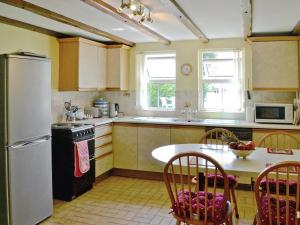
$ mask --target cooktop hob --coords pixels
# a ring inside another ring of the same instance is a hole
[[[83,130],[93,128],[93,126],[89,124],[72,123],[55,123],[57,124],[52,124],[52,129],[56,129],[73,130]]]

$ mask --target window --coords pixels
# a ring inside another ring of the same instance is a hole
[[[200,110],[207,111],[239,112],[243,111],[243,87],[242,64],[242,51],[238,50],[226,50],[222,51],[205,51],[201,52],[200,57]]]
[[[141,93],[140,102],[143,109],[166,110],[175,110],[175,102],[176,80],[176,57],[175,53],[161,53],[159,54],[145,54],[143,57],[143,67],[141,81]]]

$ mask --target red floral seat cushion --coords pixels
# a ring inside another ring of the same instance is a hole
[[[289,225],[293,225],[296,224],[296,202],[292,200],[289,201],[289,206],[286,205],[286,201],[281,199],[280,201],[279,199],[279,209],[280,225],[285,225],[286,223],[286,212],[288,207],[289,209],[289,216],[288,214],[289,221]],[[268,199],[265,195],[262,198],[262,206],[260,218],[261,222],[262,225],[269,225],[269,220]],[[270,198],[271,218],[272,224],[276,224],[277,222],[276,203],[276,199],[272,197]]]
[[[288,184],[289,188],[289,191],[290,195],[295,195],[297,190],[297,182],[293,181],[289,181],[287,185],[287,183],[286,180],[282,179],[278,179],[279,191],[280,194],[286,194],[286,189]],[[276,193],[276,180],[274,179],[269,179],[269,187],[270,193]],[[265,179],[261,181],[260,185],[262,192],[266,192],[267,190],[267,183]]]
[[[213,198],[213,194],[209,192],[207,192],[207,218],[209,222],[220,223],[224,222],[224,218],[226,214],[227,210],[227,209],[222,207],[223,201],[224,203],[224,198],[222,194],[216,194],[215,199]],[[186,217],[189,217],[190,213],[189,200],[189,191],[181,191],[178,193],[179,205],[178,207],[177,204],[173,205],[172,208],[174,213],[180,216],[179,213],[182,214],[186,213]],[[197,215],[197,198],[199,199],[200,217],[202,219],[204,219],[205,207],[205,192],[201,191],[197,192],[191,192],[191,196],[192,210],[193,216],[196,217]],[[214,202],[215,203],[214,214],[214,219],[212,211]]]
[[[229,187],[231,188],[235,186],[237,183],[237,178],[235,176],[231,175],[227,175],[229,183]],[[216,179],[216,186],[219,187],[223,188],[224,186],[224,178],[223,176],[218,174]],[[209,186],[213,186],[214,184],[215,174],[208,174],[208,184]]]

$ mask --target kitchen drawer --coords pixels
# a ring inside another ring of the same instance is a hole
[[[104,136],[103,136],[95,138],[95,146],[96,148],[112,142],[112,135],[106,135]]]
[[[112,151],[112,144],[110,143],[111,144],[107,144],[103,146],[95,148],[95,158],[96,158],[107,153]]]
[[[99,137],[109,134],[113,133],[112,132],[112,125],[105,125],[101,126],[96,126],[95,129],[95,136],[96,138]]]
[[[96,169],[95,176],[97,177],[103,174],[113,168],[113,154],[109,154],[102,158],[98,159],[97,158],[95,162],[96,166],[95,171]]]

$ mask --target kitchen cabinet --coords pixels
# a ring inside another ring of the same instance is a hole
[[[258,145],[258,144],[262,137],[263,137],[268,134],[272,132],[278,131],[280,130],[264,129],[253,129],[253,140],[256,145]],[[299,141],[300,141],[300,131],[290,130],[281,130],[289,133],[293,136]],[[276,144],[278,140],[278,143],[284,143],[284,142],[283,138],[279,138],[277,141],[277,138],[274,138],[274,141],[272,138],[272,143]],[[297,149],[299,148],[296,146],[285,146],[283,145],[279,147],[282,148],[287,148],[291,147]]]
[[[67,38],[63,39],[59,39],[59,52],[60,56],[59,69],[59,91],[81,91],[102,90],[106,88],[106,69],[107,51],[106,46],[100,43],[81,38]]]
[[[96,160],[95,165],[96,165],[95,176],[98,177],[108,171],[112,169],[113,167],[113,155],[111,154],[101,159]]]
[[[112,136],[112,124],[107,124],[105,125],[96,126],[95,129],[95,167],[96,165],[95,172],[96,170],[95,175],[97,177],[112,169],[113,167],[113,157]]]
[[[107,82],[107,89],[113,89],[128,90],[129,88],[129,53],[130,47],[129,47],[125,45],[109,45],[107,50],[107,78],[106,76]]]
[[[168,126],[154,125],[144,125],[138,127],[138,170],[150,171],[159,172],[163,172],[163,167],[164,169],[165,164],[153,158],[151,153],[154,149],[165,145],[169,145],[170,143],[170,127]]]
[[[136,124],[116,123],[115,122],[113,129],[113,138],[114,160],[114,168],[131,169],[136,170],[138,167],[138,139],[137,141],[138,133],[138,129]]]
[[[298,55],[298,41],[275,41],[273,42],[256,42],[252,43],[252,73],[253,78],[252,82],[253,90],[295,91],[299,91],[299,71],[298,66],[299,62]]]
[[[103,47],[99,46],[98,47],[98,67],[97,65],[98,77],[96,78],[100,79],[98,81],[97,89],[100,90],[104,90],[106,89],[106,85],[107,81],[106,82],[107,70],[107,49]]]
[[[171,129],[171,144],[175,144],[194,143],[199,143],[200,139],[205,133],[205,129],[204,127],[200,127],[182,126],[172,126]]]

